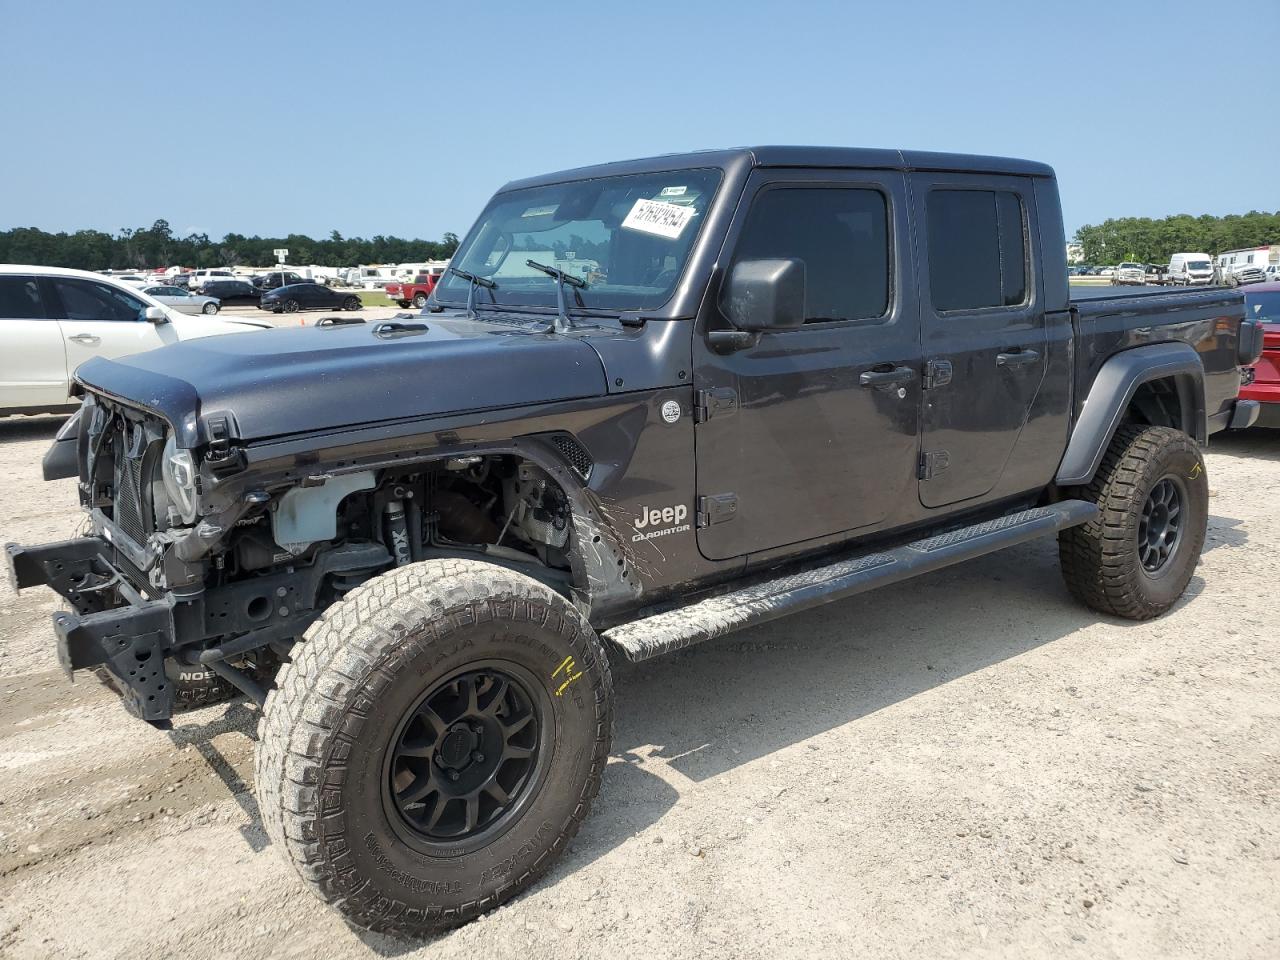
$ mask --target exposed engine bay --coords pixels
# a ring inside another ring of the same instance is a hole
[[[266,674],[324,609],[366,580],[396,566],[433,558],[472,558],[515,569],[566,594],[570,593],[573,509],[560,484],[539,465],[513,454],[463,455],[394,467],[262,478],[246,488],[237,451],[213,440],[199,458],[176,446],[168,425],[138,410],[93,397],[85,402],[77,441],[82,505],[89,511],[92,534],[58,553],[60,559],[43,570],[48,582],[71,602],[76,616],[67,620],[69,658],[74,669],[102,664],[124,687],[138,715],[161,720],[169,715],[164,675],[150,665],[161,660],[209,668],[260,700],[266,696],[253,677]],[[127,650],[113,648],[112,638],[141,617],[158,628],[137,636]]]

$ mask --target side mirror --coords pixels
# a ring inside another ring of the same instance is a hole
[[[723,302],[726,315],[732,324],[740,331],[758,332],[796,328],[805,323],[805,265],[800,259],[761,259],[741,261],[734,265],[729,276]]]
[[[161,324],[169,322],[169,317],[162,307],[156,306],[147,306],[144,311],[143,319],[154,324]]]

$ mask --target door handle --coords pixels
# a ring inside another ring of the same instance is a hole
[[[998,367],[1011,367],[1020,366],[1035,362],[1040,358],[1037,350],[1019,349],[999,353],[996,358]]]
[[[91,346],[95,346],[100,344],[100,337],[94,335],[81,333],[68,337],[69,340],[76,343]]]
[[[893,384],[911,380],[915,378],[916,372],[913,368],[903,366],[893,367],[885,364],[862,373],[859,377],[860,386],[869,387]]]

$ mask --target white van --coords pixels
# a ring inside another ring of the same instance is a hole
[[[1175,253],[1171,257],[1167,272],[1168,282],[1174,285],[1206,285],[1212,282],[1214,274],[1212,261],[1207,253]]]

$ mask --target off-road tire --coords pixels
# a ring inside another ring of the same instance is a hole
[[[1075,598],[1096,611],[1131,620],[1149,620],[1167,611],[1185,591],[1202,551],[1207,528],[1208,484],[1201,452],[1193,439],[1176,428],[1125,425],[1118,429],[1091,483],[1077,492],[1080,497],[1099,504],[1100,514],[1088,523],[1066,529],[1059,534],[1059,556],[1066,585]],[[1141,561],[1138,538],[1145,503],[1157,485],[1165,478],[1176,480],[1183,492],[1181,509],[1186,515],[1177,545],[1157,576],[1147,573]]]
[[[313,891],[358,927],[390,934],[421,936],[463,923],[500,904],[533,883],[568,845],[587,815],[607,759],[612,734],[612,683],[608,663],[596,634],[569,601],[541,583],[510,570],[475,561],[450,559],[415,562],[368,581],[329,608],[294,648],[265,704],[256,756],[258,802],[267,833]],[[403,728],[401,718],[435,685],[476,663],[507,663],[539,679],[552,721],[545,770],[496,836],[475,850],[426,852],[403,839],[404,824],[387,804],[384,790],[389,750]]]

